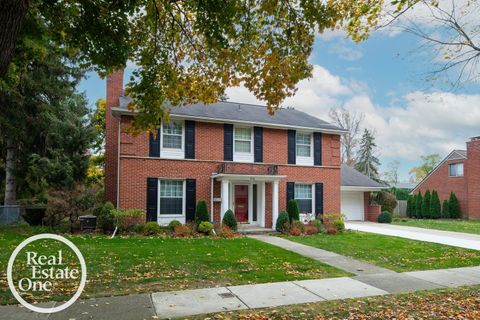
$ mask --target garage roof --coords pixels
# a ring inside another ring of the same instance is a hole
[[[365,188],[380,189],[388,187],[377,182],[365,175],[353,168],[345,164],[342,164],[341,169],[341,187],[354,187]]]

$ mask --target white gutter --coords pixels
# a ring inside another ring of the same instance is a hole
[[[329,134],[337,134],[342,135],[347,133],[349,131],[345,130],[326,129],[315,127],[310,127],[300,126],[281,124],[277,124],[262,122],[247,121],[227,119],[221,118],[215,118],[198,116],[178,115],[174,114],[170,114],[170,117],[175,119],[202,120],[203,122],[216,123],[222,123],[243,124],[256,125],[261,126],[266,128],[287,129],[295,129],[308,130],[326,133]],[[138,113],[137,111],[132,111],[121,108],[116,107],[111,109],[113,114],[122,115],[128,115],[132,116]]]
[[[341,186],[341,191],[361,191],[365,192],[372,191],[380,191],[386,189],[386,187],[376,187],[358,186]]]
[[[287,177],[284,175],[263,175],[241,174],[229,174],[217,173],[210,176],[213,178],[217,178],[215,179],[221,180],[225,179],[226,180],[249,180],[252,178],[256,181],[278,181]]]

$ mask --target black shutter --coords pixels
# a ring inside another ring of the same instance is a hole
[[[288,130],[288,164],[296,164],[296,131],[294,130]]]
[[[185,159],[195,159],[195,121],[191,121],[187,120],[185,122]]]
[[[157,216],[158,216],[157,212],[158,196],[158,179],[156,178],[149,178],[151,177],[147,178],[147,213],[146,217],[147,221],[157,221]]]
[[[287,187],[286,190],[286,208],[288,208],[288,202],[293,199],[294,199],[294,193],[295,183],[293,182],[287,182],[286,187]]]
[[[224,124],[224,160],[227,161],[233,161],[233,125],[231,124]]]
[[[156,129],[156,134],[154,138],[154,135],[151,131],[149,137],[150,142],[149,147],[149,156],[152,157],[160,157],[160,129]]]
[[[196,180],[194,179],[186,179],[186,220],[189,221],[194,221],[195,217],[196,203]]]
[[[314,132],[313,134],[314,140],[314,165],[321,166],[322,164],[322,133],[318,132]]]
[[[254,127],[254,162],[263,162],[263,128],[261,127]]]
[[[315,213],[316,215],[325,213],[324,212],[323,203],[323,183],[315,183]]]

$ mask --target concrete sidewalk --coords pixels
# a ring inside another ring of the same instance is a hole
[[[480,250],[480,235],[469,234],[465,233],[446,231],[431,229],[385,224],[381,224],[369,222],[350,222],[345,223],[346,228],[352,230],[379,234],[399,237],[422,241],[437,243],[469,249]]]
[[[348,277],[246,285],[178,291],[92,299],[79,301],[69,308],[61,312],[53,314],[35,314],[22,307],[14,306],[0,306],[0,319],[18,320],[49,319],[73,319],[78,320],[97,319],[110,320],[151,319],[183,317],[202,314],[257,308],[272,307],[295,304],[352,298],[375,296],[403,292],[411,292],[420,290],[480,284],[480,267],[465,268],[386,274],[369,274],[357,276],[353,278]],[[418,286],[427,283],[427,287]]]

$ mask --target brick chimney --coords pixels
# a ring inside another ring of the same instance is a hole
[[[117,202],[118,164],[118,134],[120,122],[120,119],[113,117],[111,110],[114,107],[119,107],[119,97],[123,95],[123,83],[124,73],[123,69],[120,69],[107,76],[106,93],[106,133],[105,156],[105,194],[106,200],[112,202],[116,208],[119,204]]]
[[[467,177],[468,207],[468,212],[469,218],[476,219],[480,219],[480,137],[473,137],[467,143],[467,154],[466,169],[465,176]]]

